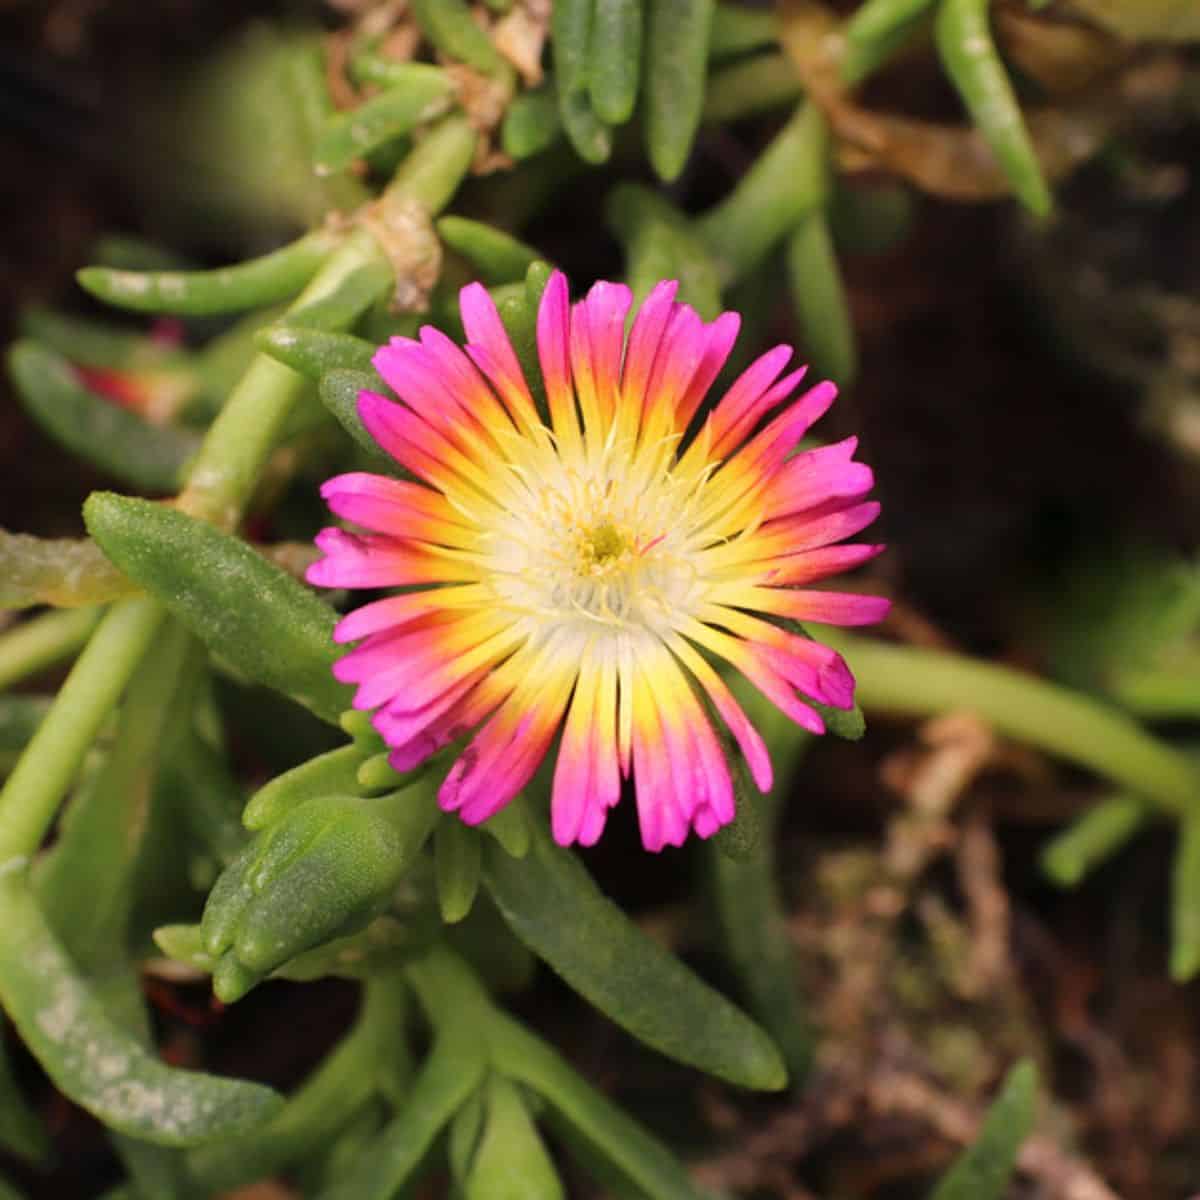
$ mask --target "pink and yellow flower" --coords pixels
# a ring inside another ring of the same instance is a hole
[[[855,626],[880,620],[888,601],[808,586],[875,556],[881,545],[842,542],[875,520],[871,470],[853,459],[857,439],[797,452],[797,444],[837,395],[827,381],[792,399],[805,368],[785,372],[791,348],[778,346],[751,364],[703,418],[701,405],[732,350],[740,319],[728,312],[709,324],[675,298],[676,283],[662,282],[647,296],[625,336],[632,295],[623,285],[598,282],[584,300],[571,306],[565,276],[555,273],[544,290],[535,331],[548,415],[542,416],[487,290],[473,283],[460,294],[466,352],[431,326],[416,339],[394,338],[372,361],[401,402],[365,391],[358,402],[369,433],[416,481],[353,472],[327,481],[322,492],[334,514],[366,532],[329,527],[316,540],[325,557],[309,569],[308,580],[323,587],[406,589],[351,612],[336,627],[337,642],[359,642],[334,667],[391,748],[391,765],[404,772],[476,729],[439,788],[440,804],[472,825],[490,818],[526,785],[561,732],[552,790],[552,830],[559,844],[593,844],[632,775],[643,843],[651,850],[682,843],[691,829],[705,838],[734,818],[735,800],[730,767],[714,724],[727,726],[760,790],[772,787],[772,770],[765,744],[717,669],[718,662],[735,668],[803,729],[823,733],[823,719],[801,696],[838,708],[853,706],[854,678],[837,653],[784,627],[790,620]]]

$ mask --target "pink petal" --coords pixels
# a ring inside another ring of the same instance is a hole
[[[741,317],[733,312],[724,312],[706,330],[707,344],[701,361],[678,404],[678,426],[683,429],[689,423],[728,359],[740,329]]]
[[[622,388],[623,403],[642,406],[661,342],[674,308],[674,298],[678,289],[677,281],[663,281],[655,286],[641,305],[631,328],[623,367]]]

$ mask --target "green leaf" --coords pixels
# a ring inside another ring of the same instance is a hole
[[[1151,814],[1146,803],[1132,796],[1116,795],[1097,803],[1043,848],[1040,858],[1042,869],[1060,887],[1072,887],[1079,883],[1088,872],[1111,856],[1146,823]]]
[[[854,184],[836,179],[834,194],[826,211],[834,241],[839,251],[854,255],[875,256],[885,254],[901,245],[912,232],[917,204],[912,189],[900,182],[872,182],[868,184]]]
[[[517,160],[528,158],[549,148],[557,139],[562,131],[556,92],[552,78],[540,87],[521,93],[508,107],[501,128],[501,146],[505,153]]]
[[[464,919],[472,908],[480,881],[482,857],[481,833],[467,826],[455,814],[445,814],[435,829],[436,878],[439,903],[444,921],[448,924],[454,924]]]
[[[427,789],[417,788],[378,798],[325,797],[309,801],[288,812],[226,870],[211,891],[203,918],[204,948],[211,957],[221,956],[214,978],[218,995],[227,1003],[239,997],[245,987],[303,952],[362,928],[385,908],[400,878],[408,870],[434,826],[438,812],[434,797]]]
[[[431,125],[400,165],[380,200],[380,212],[385,215],[390,211],[403,214],[410,205],[418,205],[432,216],[441,211],[452,199],[470,168],[478,140],[478,133],[467,117],[450,113]]]
[[[530,824],[524,803],[518,798],[502,808],[478,827],[496,840],[505,852],[517,859],[523,859],[528,853],[531,841]]]
[[[339,368],[328,372],[321,377],[319,388],[320,399],[364,453],[372,470],[389,475],[403,474],[403,470],[396,461],[386,454],[365,427],[358,412],[358,398],[363,389],[386,394],[386,389],[375,372]]]
[[[100,607],[86,606],[71,611],[47,611],[26,619],[12,623],[0,634],[0,691],[5,691],[30,676],[74,657],[88,641],[102,614]],[[38,706],[38,697],[9,695],[3,698],[14,706],[8,714],[0,706],[0,749],[13,748],[10,741],[18,729],[28,730],[25,739],[34,731],[19,714],[23,705]],[[5,538],[0,534],[0,572],[7,573],[14,565],[6,551]],[[89,541],[94,553],[88,556],[89,561],[102,562],[109,574],[120,576]],[[79,544],[73,539],[68,542],[66,558],[71,561],[71,550]],[[59,554],[47,547],[46,561],[59,558]],[[0,589],[0,605],[5,597]]]
[[[447,1137],[447,1156],[452,1174],[456,1183],[461,1187],[469,1175],[483,1126],[484,1112],[483,1091],[474,1094],[458,1111],[450,1125]]]
[[[588,61],[594,13],[593,0],[560,0],[553,6],[551,46],[559,115],[564,130],[579,156],[589,163],[596,164],[606,161],[611,153],[612,141],[610,130],[593,109],[588,87]]]
[[[245,798],[225,754],[190,729],[162,764],[163,783],[178,799],[177,805],[167,818],[179,823],[196,845],[224,866],[233,860],[245,845],[248,836],[240,820]]]
[[[565,1195],[562,1183],[539,1135],[518,1089],[504,1077],[492,1074],[485,1088],[486,1119],[464,1190],[466,1200],[561,1200]]]
[[[797,965],[778,888],[775,852],[782,796],[786,783],[782,777],[768,796],[753,798],[763,830],[759,853],[739,859],[712,839],[704,848],[709,868],[709,894],[714,908],[725,954],[739,981],[747,1006],[777,1042],[794,1081],[801,1081],[811,1064],[814,1036],[797,981]]]
[[[802,217],[787,242],[787,266],[791,295],[807,356],[820,373],[833,379],[842,387],[849,385],[857,375],[857,351],[852,319],[825,212],[816,208]]]
[[[333,678],[331,668],[338,655],[331,638],[336,613],[289,575],[260,556],[243,541],[178,511],[148,501],[106,493],[95,493],[85,502],[84,515],[89,531],[112,561],[162,603],[218,655],[236,664],[242,674],[288,695],[334,725],[350,701],[350,689]]]
[[[934,25],[936,46],[948,75],[1019,199],[1033,215],[1046,218],[1052,207],[1052,198],[1015,95],[991,35],[988,17],[988,0],[939,0]]]
[[[353,795],[358,791],[357,774],[365,754],[359,744],[354,743],[315,757],[270,781],[257,791],[248,802],[241,818],[245,827],[256,831],[268,827],[305,802],[324,796],[337,795]]]
[[[152,659],[136,673],[123,699],[114,740],[99,770],[76,795],[51,849],[39,859],[33,871],[38,900],[48,923],[75,964],[89,975],[103,977],[125,959],[130,916],[134,900],[134,868],[147,831],[160,763],[173,753],[190,712],[198,662],[197,649],[188,634],[177,624],[167,624],[159,634]]]
[[[927,13],[933,9],[936,0],[867,0],[856,9],[844,28],[845,47],[841,67],[842,78],[849,83],[857,83],[881,65],[914,31]]]
[[[1194,806],[1181,817],[1172,874],[1170,975],[1175,981],[1182,983],[1193,978],[1200,969],[1200,807]]]
[[[259,1085],[166,1067],[112,1019],[91,986],[79,975],[51,933],[28,888],[23,873],[11,863],[0,881],[0,998],[26,1044],[60,1090],[110,1128],[159,1145],[185,1146],[233,1135],[262,1124],[278,1110],[282,1100],[272,1091]]]
[[[0,1176],[0,1200],[25,1200],[25,1194],[20,1191],[7,1180]],[[105,1200],[109,1200],[106,1196]]]
[[[456,216],[444,216],[436,222],[437,232],[448,246],[468,261],[479,272],[479,278],[489,285],[523,281],[530,266],[542,257],[538,252],[506,232],[484,223]]]
[[[655,192],[637,185],[623,183],[610,193],[606,205],[608,223],[622,243],[626,258],[626,279],[639,302],[660,279],[677,279],[680,283],[679,299],[693,305],[704,319],[713,320],[722,309],[719,274],[714,260],[702,238],[693,229],[685,216]]]
[[[109,304],[142,312],[200,316],[238,312],[289,300],[303,289],[340,241],[339,236],[319,230],[261,258],[211,271],[183,272],[178,271],[138,272],[96,267],[85,268],[76,275],[81,287]]]
[[[774,44],[779,36],[778,19],[774,10],[753,8],[735,3],[717,3],[714,8],[710,32],[709,52],[712,59],[738,56]]]
[[[706,91],[702,119],[709,123],[736,121],[784,108],[793,108],[803,94],[803,86],[790,59],[782,52],[772,51],[722,66],[711,75]]]
[[[703,105],[710,30],[714,8],[713,0],[647,0],[646,58],[648,66],[644,87],[645,137],[650,161],[660,179],[670,183],[679,176],[687,160],[700,120]]]
[[[463,0],[412,0],[412,14],[417,23],[436,48],[449,58],[466,63],[485,73],[495,73],[502,68],[502,60],[487,35],[474,20],[470,9]]]
[[[857,704],[850,710],[839,709],[810,700],[806,700],[820,715],[825,724],[827,733],[849,741],[859,741],[865,735],[866,727],[864,714]]]
[[[588,50],[589,57],[587,75],[591,104],[600,119],[610,125],[621,125],[632,116],[637,97],[642,54],[642,39],[644,20],[641,0],[606,0],[595,5]]]
[[[199,436],[192,431],[150,424],[135,413],[87,389],[68,360],[33,342],[20,340],[9,350],[8,367],[27,412],[47,434],[71,451],[124,482],[152,492],[173,493],[182,485],[184,468],[199,448]]]
[[[531,854],[518,861],[490,844],[485,853],[485,881],[503,916],[517,935],[585,998],[636,1037],[666,1055],[744,1087],[774,1090],[786,1085],[786,1071],[775,1046],[758,1026],[637,928],[599,889],[574,854],[553,845],[540,822],[534,829]]]
[[[1033,1127],[1037,1088],[1037,1073],[1032,1061],[1023,1060],[1010,1071],[997,1098],[990,1107],[977,1140],[961,1155],[931,1194],[930,1200],[1003,1200],[1021,1145]]]
[[[817,105],[806,101],[754,162],[725,199],[698,219],[696,226],[720,266],[725,283],[743,279],[791,231],[805,214],[825,205],[829,191],[828,131],[824,116]]]
[[[445,111],[453,101],[455,87],[452,79],[444,70],[424,63],[396,63],[386,89],[350,110],[337,113],[327,119],[314,148],[314,166],[318,175],[325,175],[346,169],[354,162],[388,142],[410,132],[420,124]]]
[[[1,695],[0,700],[0,754],[21,751],[30,740],[49,708],[50,700],[46,697],[23,695]]]
[[[110,1140],[131,1181],[132,1190],[137,1197],[153,1197],[157,1200],[189,1200],[184,1178],[184,1166],[180,1152],[174,1149],[156,1145],[120,1134],[110,1134]]]
[[[488,1037],[495,1069],[527,1085],[551,1105],[551,1123],[564,1125],[572,1140],[582,1142],[587,1151],[588,1164],[603,1163],[606,1176],[615,1171],[622,1180],[627,1180],[648,1200],[699,1200],[700,1194],[691,1182],[686,1171],[670,1151],[619,1108],[576,1074],[551,1046],[497,1010],[488,1021]]]
[[[754,784],[744,758],[730,737],[722,733],[721,740],[727,761],[730,765],[735,797],[735,816],[731,823],[720,828],[710,841],[711,845],[732,862],[742,863],[760,858],[763,833],[762,809],[766,803]],[[714,720],[714,727],[723,731],[723,726]]]
[[[323,1194],[320,1200],[390,1200],[407,1181],[460,1106],[476,1091],[483,1079],[487,1064],[483,1045],[475,1030],[444,1028],[438,1033],[429,1056],[419,1069],[405,1103],[359,1159],[354,1169]]]
[[[551,270],[548,264],[538,260],[529,265],[525,273],[523,284],[504,285],[506,289],[512,289],[507,295],[495,296],[501,289],[493,289],[493,296],[497,301],[498,312],[511,341],[532,397],[544,423],[550,422],[536,337],[537,315],[542,293]]]
[[[187,350],[121,325],[100,323],[34,306],[20,310],[19,328],[22,335],[78,365],[126,371],[150,371],[174,376],[180,385],[187,386],[191,377],[190,355]]]

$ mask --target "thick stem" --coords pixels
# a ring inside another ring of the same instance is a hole
[[[13,856],[30,854],[38,847],[99,728],[113,708],[166,616],[161,604],[144,596],[117,602],[99,626],[0,794],[0,863]],[[206,436],[178,505],[192,514],[230,528],[236,525],[294,400],[306,383],[302,377],[262,354],[255,359]],[[351,236],[331,257],[295,303],[306,305],[327,295],[351,272],[381,256],[376,241],[362,231]]]
[[[118,602],[106,615],[72,669],[54,703],[34,735],[0,793],[0,864],[18,856],[30,856],[39,846],[85,754],[106,718],[113,710],[127,682],[166,617],[159,603],[146,597],[135,597]]]
[[[1200,774],[1187,757],[1146,733],[1139,725],[1109,706],[1010,668],[942,651],[884,643],[823,627],[817,636],[845,656],[857,679],[857,700],[865,710],[917,714],[965,711],[977,714],[1002,733],[1061,756],[1102,774],[1176,815],[1200,807]]]
[[[20,623],[0,636],[0,691],[33,674],[68,658],[83,646],[100,619],[102,610],[95,605],[81,608],[50,611]]]
[[[306,382],[305,378],[264,354],[256,356],[209,430],[190,471],[188,484],[177,503],[185,512],[228,529],[235,527],[256,485],[262,466],[274,447],[279,431]],[[380,248],[372,235],[359,230],[336,250],[292,307],[304,307],[330,294],[350,273],[370,263],[383,260]]]

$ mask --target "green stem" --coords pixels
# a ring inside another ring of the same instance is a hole
[[[166,615],[160,604],[146,597],[134,597],[116,603],[99,625],[0,793],[0,864],[18,856],[30,856],[38,847],[99,728],[112,711],[132,673],[149,646]]]
[[[1149,720],[1186,719],[1200,717],[1200,662],[1195,663],[1196,669],[1182,671],[1176,661],[1169,670],[1136,670],[1122,671],[1113,681],[1110,689],[1114,699],[1124,707]]]
[[[251,495],[261,470],[295,401],[308,382],[304,378],[268,356],[258,354],[210,428],[191,469],[187,486],[179,499],[179,507],[192,515],[229,529],[234,527]],[[291,307],[302,308],[329,295],[353,271],[382,259],[379,247],[372,235],[360,230],[340,245]]]
[[[0,794],[0,862],[17,855],[30,854],[38,847],[100,726],[117,701],[166,615],[160,603],[143,596],[117,602],[97,629]],[[230,527],[235,526],[293,402],[307,381],[265,355],[258,355],[206,435],[179,505],[194,515]],[[331,257],[296,302],[296,307],[324,298],[351,272],[378,258],[380,252],[372,236],[362,232],[352,235]]]
[[[102,610],[95,605],[76,609],[54,610],[25,621],[0,635],[0,691],[33,674],[68,658],[83,646],[100,619]]]
[[[204,654],[180,624],[165,624],[123,696],[117,727],[102,767],[72,799],[70,817],[53,845],[39,861],[35,885],[44,914],[74,962],[94,979],[119,974],[126,965],[126,946],[130,915],[135,893],[135,869],[149,826],[159,770],[173,758],[193,705],[195,678]]]
[[[1188,758],[1145,732],[1139,725],[1111,707],[1010,668],[943,651],[884,643],[822,626],[820,639],[844,654],[857,680],[858,702],[869,711],[927,714],[961,711],[973,712],[1004,734],[1059,755],[1110,778],[1175,815],[1195,809],[1200,802],[1200,776]]]

